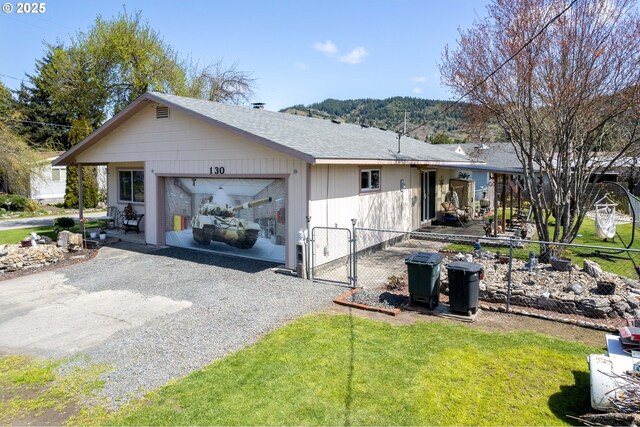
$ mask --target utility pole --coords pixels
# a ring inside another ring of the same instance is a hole
[[[404,114],[404,121],[403,134],[406,134],[407,130],[407,112],[405,109]]]
[[[403,130],[401,133],[399,130],[397,138],[398,140],[398,149],[397,153],[400,154],[401,154],[401,139],[402,135],[406,134],[407,130],[407,112],[405,109],[404,114],[404,119]]]

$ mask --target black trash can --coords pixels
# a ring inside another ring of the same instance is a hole
[[[469,316],[477,311],[479,295],[479,282],[483,277],[484,271],[481,265],[473,263],[461,261],[455,261],[447,264],[447,269],[449,284],[449,289],[450,305],[451,311],[465,313]]]
[[[410,302],[412,306],[416,302],[423,302],[428,304],[428,308],[432,310],[438,305],[439,299],[440,277],[440,266],[443,259],[442,255],[438,253],[415,253],[405,258],[405,264],[407,265]]]

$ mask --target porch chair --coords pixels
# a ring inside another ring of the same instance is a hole
[[[139,227],[143,217],[144,217],[144,213],[140,215],[136,218],[128,219],[124,219],[123,223],[122,225],[125,231],[126,235],[128,231],[132,231],[135,230],[137,234],[141,231]]]
[[[117,206],[109,206],[107,212],[105,216],[98,217],[97,219],[105,222],[105,228],[112,229],[117,228],[118,224],[119,212]]]
[[[466,227],[465,223],[469,220],[469,215],[466,210],[456,207],[453,202],[449,201],[444,201],[441,205],[443,209],[443,215],[442,220],[445,222],[454,222],[459,223],[462,227]]]

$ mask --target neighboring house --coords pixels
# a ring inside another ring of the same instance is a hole
[[[129,204],[143,217],[142,226],[146,243],[196,248],[282,262],[289,268],[296,268],[296,247],[303,231],[314,227],[351,228],[355,218],[358,227],[412,231],[433,219],[448,190],[449,179],[457,177],[462,168],[469,164],[468,158],[443,148],[406,137],[399,142],[395,133],[361,126],[156,93],[145,93],[98,129],[55,161],[56,166],[77,164],[108,165],[108,204],[122,210]],[[328,260],[332,255],[319,253]]]
[[[480,144],[468,143],[463,144],[451,144],[443,145],[447,149],[456,153],[468,156],[471,160],[479,163],[468,167],[462,172],[469,175],[471,179],[475,181],[476,185],[476,201],[481,199],[485,195],[490,201],[490,208],[494,207],[496,192],[496,181],[495,177],[498,177],[497,181],[498,195],[502,193],[502,187],[503,177],[507,182],[512,179],[516,180],[519,175],[522,175],[523,169],[512,144],[510,143],[484,143]]]
[[[41,159],[33,170],[30,181],[30,198],[42,204],[50,204],[59,203],[64,201],[66,182],[66,166],[52,166],[52,162],[58,158],[64,152],[49,152],[47,153],[41,153]]]
[[[31,176],[30,183],[30,192],[29,197],[41,204],[52,204],[64,202],[66,187],[66,166],[53,166],[52,162],[65,152],[61,151],[59,152],[45,152],[41,153],[41,161],[38,162]],[[106,167],[98,167],[98,186],[102,189],[106,188]]]

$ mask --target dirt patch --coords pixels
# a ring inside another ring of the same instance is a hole
[[[52,408],[48,408],[35,412],[30,412],[30,413],[19,417],[1,420],[3,424],[9,425],[30,426],[58,426],[65,425],[69,420],[71,418],[79,414],[80,408],[75,405],[71,404],[62,409]]]
[[[544,334],[569,341],[581,342],[588,345],[605,348],[605,332],[588,328],[520,315],[479,310],[474,322],[463,322],[467,327],[493,332],[530,331]],[[409,325],[419,321],[440,321],[460,323],[461,322],[445,317],[435,316],[417,312],[404,311],[397,315],[393,316],[336,305],[329,309],[329,313],[354,315],[358,317],[387,322],[397,325]]]
[[[40,408],[35,410],[20,410],[18,414],[13,416],[0,417],[0,422],[4,425],[13,425],[54,426],[63,425],[72,417],[78,414],[81,407],[73,402],[64,402],[61,404],[52,404],[51,407]],[[39,387],[29,386],[30,387],[22,386],[10,386],[5,388],[0,394],[0,400],[7,401],[14,399],[24,402],[37,402],[50,389],[47,385]]]

